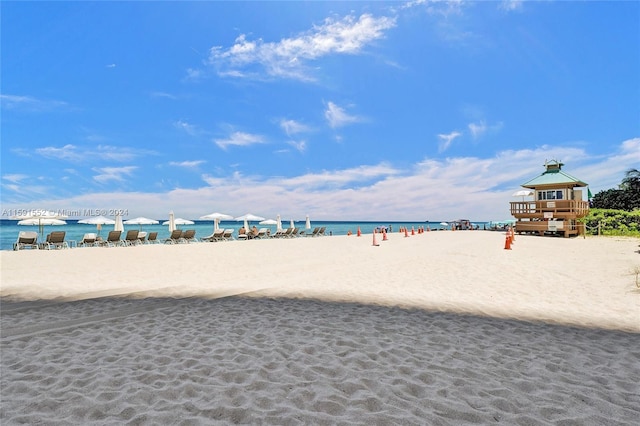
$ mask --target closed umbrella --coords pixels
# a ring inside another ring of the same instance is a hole
[[[276,218],[276,231],[279,232],[283,231],[281,219],[281,217],[279,213]]]
[[[115,217],[114,226],[114,231],[118,231],[122,232],[124,231],[123,220],[122,222],[122,217],[118,212]]]
[[[310,230],[311,229],[311,225],[309,215],[306,215],[306,221],[305,228],[306,230]]]
[[[176,230],[175,216],[173,211],[171,211],[169,215],[169,219],[168,223],[169,229],[169,233],[171,233]],[[162,224],[164,225],[167,224],[166,222]]]
[[[291,229],[295,228],[295,224],[293,219],[291,219],[290,222],[290,228],[293,228]]]

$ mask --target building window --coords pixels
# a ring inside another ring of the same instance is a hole
[[[550,190],[546,191],[538,191],[538,199],[539,201],[548,200],[561,200],[564,198],[562,190]]]

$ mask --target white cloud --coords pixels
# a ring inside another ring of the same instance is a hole
[[[114,63],[112,63],[105,66],[108,68],[115,68],[116,66],[116,64]]]
[[[20,174],[5,174],[7,175],[2,175],[2,179],[11,182],[15,184],[20,182],[28,178],[28,175]]]
[[[289,140],[287,143],[300,152],[304,152],[306,149],[306,145],[307,147],[306,141],[302,140],[298,141]]]
[[[440,141],[439,148],[439,152],[443,152],[443,151],[447,150],[453,141],[453,140],[462,135],[463,134],[457,131],[454,131],[448,134],[439,134],[437,135]]]
[[[325,111],[325,117],[328,123],[331,128],[336,128],[344,126],[348,124],[357,122],[361,120],[358,116],[350,115],[341,107],[332,102],[327,102],[327,108]]]
[[[233,133],[226,139],[215,139],[214,141],[220,148],[225,149],[229,146],[247,146],[255,144],[263,143],[265,142],[263,137],[259,135],[251,134],[237,131]]]
[[[309,132],[311,129],[306,125],[297,121],[289,119],[282,119],[279,124],[285,133],[289,136],[296,135],[294,134]]]
[[[195,125],[193,125],[187,122],[182,120],[179,120],[173,123],[174,127],[183,131],[192,136],[196,136],[199,132]]]
[[[28,203],[17,194],[11,199],[19,201],[3,202],[3,208],[40,208],[45,205],[50,209],[66,208],[70,209],[104,205],[105,199],[112,206],[129,210],[130,216],[154,216],[179,208],[181,217],[195,218],[210,212],[206,206],[215,204],[216,210],[238,216],[249,211],[267,217],[274,217],[279,213],[290,217],[303,219],[307,213],[318,220],[448,220],[464,217],[479,221],[509,218],[509,202],[514,201],[512,194],[520,185],[543,172],[545,159],[557,158],[566,164],[563,170],[589,184],[593,194],[601,190],[616,187],[624,177],[624,171],[640,164],[640,137],[623,141],[613,152],[594,157],[580,147],[546,145],[531,149],[502,151],[489,158],[465,157],[443,159],[425,158],[408,167],[389,164],[366,165],[344,169],[326,170],[288,177],[245,176],[238,172],[231,175],[202,176],[203,186],[196,188],[181,188],[159,193],[92,191],[68,198],[56,198],[40,195]],[[102,175],[126,177],[134,171],[117,169],[99,171]],[[223,198],[219,194],[233,194]]]
[[[91,160],[127,162],[144,155],[155,155],[155,151],[135,149],[130,147],[120,147],[108,145],[99,145],[95,147],[80,147],[70,144],[59,147],[52,146],[39,148],[34,149],[35,154],[39,155],[46,158],[63,160],[76,163]],[[29,155],[28,151],[22,150],[16,150],[16,152],[22,155]]]
[[[233,45],[227,49],[217,46],[210,48],[209,63],[217,68],[220,75],[226,76],[259,78],[263,72],[270,76],[306,80],[313,80],[307,74],[306,63],[328,55],[359,53],[372,42],[383,37],[385,31],[395,26],[395,18],[385,17],[375,17],[369,14],[364,14],[357,18],[351,15],[340,19],[327,18],[322,25],[313,26],[311,30],[291,38],[286,38],[276,42],[265,42],[261,39],[249,41],[244,33],[238,36]]]
[[[487,125],[482,121],[478,123],[470,123],[468,126],[470,132],[474,139],[479,137],[486,132],[487,128]]]
[[[190,161],[174,162],[173,161],[169,163],[169,165],[178,167],[195,169],[199,167],[200,165],[205,163],[205,161],[203,160],[194,160]]]
[[[17,110],[31,112],[38,112],[54,110],[62,108],[68,108],[69,105],[65,101],[51,100],[46,100],[35,98],[30,96],[14,95],[0,94],[0,104],[4,110]]]
[[[523,0],[502,0],[499,5],[499,8],[506,11],[515,11],[522,10],[523,6]]]
[[[137,168],[136,166],[127,166],[123,167],[110,167],[94,168],[92,169],[99,174],[93,176],[94,180],[100,183],[104,183],[110,181],[124,181],[125,176],[131,176]]]
[[[78,150],[76,146],[69,144],[59,147],[47,147],[39,148],[35,149],[35,153],[44,157],[49,158],[53,158],[65,160],[70,161],[82,161],[83,156]]]
[[[154,98],[164,98],[173,100],[177,100],[179,98],[178,97],[172,94],[164,92],[159,91],[155,91],[150,93],[150,96]]]

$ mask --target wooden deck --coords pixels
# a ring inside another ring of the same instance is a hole
[[[587,201],[565,200],[556,200],[554,201],[529,201],[511,202],[511,213],[517,220],[515,227],[515,232],[520,233],[536,233],[543,235],[548,233],[555,234],[561,234],[567,237],[574,235],[578,235],[583,233],[583,224],[576,221],[589,213],[589,205]]]

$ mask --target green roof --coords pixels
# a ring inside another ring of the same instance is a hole
[[[555,185],[560,184],[564,186],[568,184],[573,184],[570,186],[585,186],[589,185],[580,180],[561,170],[562,163],[556,161],[552,161],[545,164],[547,170],[537,177],[521,185],[522,187],[529,188],[533,188],[541,186]]]

